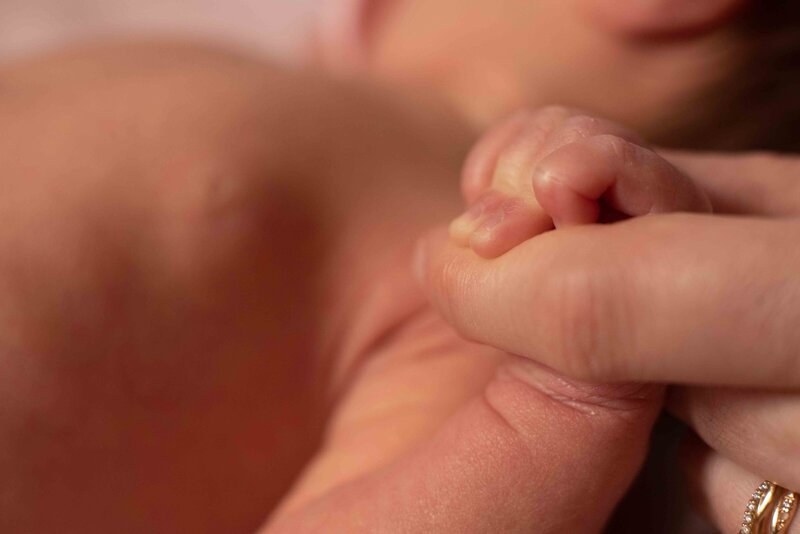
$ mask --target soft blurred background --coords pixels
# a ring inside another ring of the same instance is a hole
[[[0,5],[0,61],[9,61],[71,44],[111,37],[117,39],[128,35],[179,38],[184,37],[220,42],[288,63],[299,62],[308,53],[314,28],[323,0],[1,0]],[[667,420],[657,428],[655,456],[671,458],[666,462],[654,462],[642,475],[608,531],[616,533],[641,532],[672,534],[679,532],[704,533],[708,531],[696,517],[686,515],[686,498],[676,489],[680,484],[672,460],[681,430],[675,422]],[[494,91],[497,86],[487,82],[487,64],[479,64],[477,71],[485,86]],[[454,99],[460,103],[467,100],[470,105],[486,95],[467,93],[465,99]],[[470,56],[471,48],[451,54],[453,61]],[[427,51],[425,42],[408,49],[423,56]],[[626,111],[630,106],[635,116],[640,114],[627,96],[622,100]],[[506,84],[500,83],[500,95],[505,97]],[[608,85],[608,94],[614,94],[615,85]],[[648,524],[645,520],[657,518],[657,524]],[[525,27],[524,38],[534,31]],[[440,66],[448,63],[435,63],[437,72]],[[419,43],[414,33],[413,46]],[[408,65],[419,66],[409,60]],[[603,94],[599,89],[592,94]],[[575,52],[582,57],[583,50]],[[564,73],[557,69],[549,72]],[[559,59],[556,63],[569,63]]]
[[[4,0],[0,5],[0,61],[40,52],[65,44],[109,36],[119,37],[129,34],[151,33],[155,35],[186,36],[197,36],[230,43],[251,51],[262,52],[281,60],[292,61],[301,56],[321,0],[237,0],[231,1],[205,0]]]

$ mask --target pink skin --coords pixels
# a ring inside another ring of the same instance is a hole
[[[365,64],[370,37],[374,32],[376,23],[392,0],[328,0],[322,2],[322,9],[317,26],[318,52],[324,63],[333,68],[345,71],[351,70]]]
[[[668,35],[678,31],[690,31],[699,32],[708,28],[710,21],[718,21],[726,19],[734,14],[746,4],[743,0],[707,0],[700,2],[693,0],[652,1],[648,2],[621,2],[617,0],[580,0],[581,7],[587,16],[609,30],[630,35]]]
[[[471,207],[450,225],[450,236],[461,246],[469,246],[482,257],[493,258],[501,255],[528,239],[551,229],[598,222],[604,220],[678,211],[693,212],[711,212],[711,205],[706,195],[683,174],[652,150],[644,147],[642,141],[632,132],[611,122],[586,116],[567,108],[551,107],[537,112],[517,115],[491,132],[475,146],[464,168],[461,190]]]
[[[740,39],[726,28],[728,17],[743,0],[710,0],[704,3],[687,0],[539,0],[322,0],[329,7],[321,14],[317,56],[328,71],[375,79],[391,86],[416,90],[444,100],[481,130],[516,109],[560,103],[591,110],[635,127],[650,140],[674,135],[665,129],[678,104],[690,102],[716,84],[728,79],[737,65],[730,50]]]

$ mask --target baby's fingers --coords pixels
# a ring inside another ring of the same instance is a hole
[[[600,219],[602,205],[628,216],[632,216],[679,211],[690,212],[711,212],[711,205],[705,193],[673,166],[653,151],[613,135],[599,135],[587,139],[565,145],[541,160],[533,176],[533,188],[538,202],[553,220],[557,227],[594,223]]]
[[[527,123],[530,119],[530,114],[522,111],[510,119],[489,130],[478,142],[472,150],[465,164],[462,172],[461,187],[463,197],[468,205],[473,205],[479,198],[482,193],[491,186],[495,169],[501,156],[506,149],[520,134],[525,128]]]

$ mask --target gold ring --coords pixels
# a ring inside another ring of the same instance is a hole
[[[770,523],[770,534],[777,534],[785,532],[789,527],[797,511],[798,505],[798,495],[792,491],[784,490],[784,494],[775,508]]]
[[[768,481],[764,481],[758,487],[752,495],[746,506],[739,534],[762,534],[763,530],[764,520],[773,509],[773,505],[775,501],[779,487],[775,483]]]
[[[739,534],[785,534],[792,522],[800,505],[800,495],[784,488],[771,481],[763,481],[752,495],[746,506]]]

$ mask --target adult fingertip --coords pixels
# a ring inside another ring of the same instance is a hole
[[[431,259],[442,253],[446,246],[449,240],[448,228],[441,227],[430,231],[418,240],[412,258],[412,267],[414,276],[421,287],[427,289],[429,280],[430,273],[433,268]]]
[[[466,328],[465,321],[471,325],[468,319],[475,311],[474,300],[476,293],[481,294],[479,279],[482,272],[479,266],[481,260],[470,248],[460,247],[450,239],[446,227],[432,231],[420,240],[414,255],[414,269],[422,290],[439,313],[463,335],[469,337],[474,333],[472,328]]]

